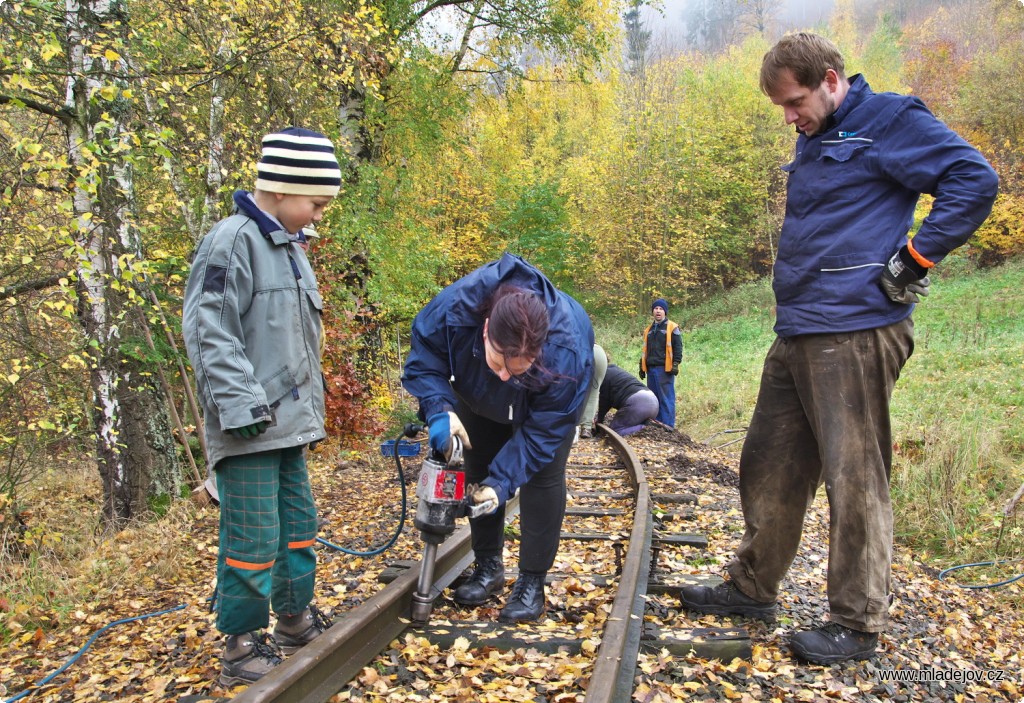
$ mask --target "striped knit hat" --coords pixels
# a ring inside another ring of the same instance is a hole
[[[331,142],[323,135],[316,132],[296,127],[289,127],[279,132],[266,135],[262,142],[262,155],[257,165],[257,180],[254,188],[261,191],[290,194],[333,197],[340,191],[341,171]]]

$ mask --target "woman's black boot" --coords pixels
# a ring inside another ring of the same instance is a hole
[[[471,576],[456,589],[453,596],[456,603],[468,606],[475,606],[483,604],[489,597],[503,589],[505,582],[505,573],[503,563],[500,556],[492,556],[478,558]]]
[[[538,620],[545,611],[545,573],[530,573],[521,571],[508,598],[505,606],[499,613],[499,622],[521,622]]]

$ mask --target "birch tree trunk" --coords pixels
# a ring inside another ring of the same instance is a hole
[[[146,513],[152,497],[180,495],[181,477],[164,401],[146,356],[143,327],[146,323],[139,291],[144,283],[132,264],[141,259],[141,248],[132,210],[134,190],[129,123],[133,103],[123,91],[129,87],[122,57],[128,20],[126,3],[111,0],[66,0],[65,7],[70,52],[64,111],[72,117],[65,122],[70,166],[74,177],[73,206],[77,225],[75,238],[78,251],[79,315],[92,357],[90,373],[96,441],[96,457],[104,491],[103,521],[115,529]]]
[[[198,245],[199,241],[222,216],[218,211],[220,190],[223,183],[223,162],[225,141],[224,137],[225,91],[225,78],[218,76],[213,79],[208,120],[209,124],[207,171],[202,218],[197,232],[193,232],[193,241]],[[231,53],[229,38],[226,33],[222,38],[218,48],[217,59],[221,62],[225,62]]]

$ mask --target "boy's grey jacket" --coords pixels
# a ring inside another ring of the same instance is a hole
[[[323,304],[311,266],[301,248],[290,241],[292,236],[256,207],[249,194],[241,190],[234,194],[235,213],[217,223],[198,245],[185,291],[183,315],[183,337],[194,372],[204,415],[210,467],[225,457],[307,444],[324,439],[324,388],[319,355]],[[238,438],[229,431],[261,421],[271,423],[264,434],[248,439]]]

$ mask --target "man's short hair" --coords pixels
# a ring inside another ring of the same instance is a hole
[[[820,86],[828,69],[833,69],[842,80],[846,78],[843,58],[838,48],[828,39],[812,33],[800,32],[784,36],[764,56],[760,72],[760,88],[766,94],[771,94],[778,85],[784,71],[789,70],[797,82],[802,86],[814,90]]]

